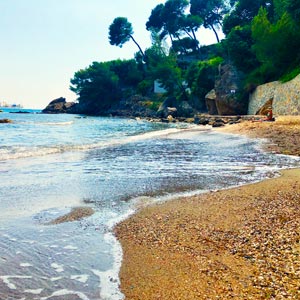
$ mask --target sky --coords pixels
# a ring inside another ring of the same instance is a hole
[[[5,101],[11,104],[21,104],[25,108],[34,108],[43,109],[51,100],[61,97],[65,97],[67,101],[75,101],[78,96],[69,90],[70,80],[76,71],[86,68],[94,61],[107,61],[117,59],[131,59],[139,49],[130,41],[121,48],[109,44],[108,35],[108,29],[115,17],[126,17],[132,24],[134,32],[134,37],[143,49],[151,46],[150,34],[146,29],[145,25],[154,7],[161,3],[165,3],[165,0],[148,0],[144,1],[134,0],[0,0],[0,102]],[[199,34],[200,44],[210,44],[215,42],[214,34],[210,31],[201,30]]]

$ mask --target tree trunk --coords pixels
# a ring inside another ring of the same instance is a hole
[[[196,46],[199,53],[200,51],[200,49],[198,41],[196,37],[195,31],[192,29],[191,29],[193,37],[196,43]]]
[[[210,26],[214,32],[218,43],[220,42],[217,32],[213,25],[211,24]]]
[[[133,37],[131,34],[130,37],[139,49],[140,53],[141,53],[143,58],[145,58],[145,55],[140,46]]]

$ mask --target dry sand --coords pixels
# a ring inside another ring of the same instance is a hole
[[[300,299],[300,170],[283,171],[282,177],[266,180],[260,183],[186,198],[176,199],[162,204],[145,207],[132,217],[118,225],[115,230],[124,250],[124,258],[120,274],[122,291],[128,299],[148,300],[153,299],[206,299]],[[279,153],[300,154],[300,118],[286,117],[273,122],[245,122],[235,125],[226,126],[222,131],[244,134],[254,137],[268,138],[271,143],[265,143],[266,148]]]

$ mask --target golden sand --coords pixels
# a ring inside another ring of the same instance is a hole
[[[145,207],[132,217],[118,225],[115,230],[124,250],[124,258],[120,274],[122,291],[128,299],[148,300],[153,299],[206,299],[300,299],[300,170],[283,171],[281,177],[232,189],[219,191],[187,198],[176,199],[161,204]],[[285,117],[273,122],[243,122],[239,124],[227,126],[223,131],[248,135],[252,137],[261,137],[268,138],[270,142],[265,145],[277,152],[299,155],[299,142],[300,118],[289,118]]]

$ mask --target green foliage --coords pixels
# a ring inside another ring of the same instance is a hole
[[[76,72],[71,82],[71,90],[77,93],[80,106],[86,112],[97,114],[118,102],[121,97],[129,97],[136,93],[151,97],[151,101],[145,101],[144,106],[155,110],[163,99],[155,99],[153,92],[153,83],[157,79],[167,91],[167,96],[171,96],[177,99],[201,99],[204,107],[204,97],[214,86],[219,66],[224,60],[235,65],[239,71],[245,74],[245,90],[240,94],[241,99],[247,99],[247,93],[251,92],[257,85],[280,78],[284,81],[290,80],[300,73],[300,0],[166,0],[164,4],[159,4],[153,9],[146,25],[147,30],[152,33],[152,46],[144,53],[133,37],[133,29],[131,23],[124,17],[115,18],[109,28],[109,40],[111,45],[122,46],[131,39],[138,47],[139,51],[132,60],[115,60],[110,62],[100,63],[95,62],[87,68]],[[195,33],[202,26],[213,29],[219,42],[216,29],[221,26],[226,35],[226,39],[213,45],[200,47]],[[171,48],[165,45],[168,36],[171,40]]]
[[[115,45],[121,47],[123,46],[123,44],[130,40],[130,36],[133,34],[133,30],[132,26],[130,22],[128,22],[127,18],[121,17],[117,17],[109,27],[109,41],[111,45]]]
[[[282,83],[287,82],[293,79],[298,75],[300,74],[300,67],[296,67],[296,68],[289,72],[283,75],[280,79],[280,80]]]
[[[205,28],[211,28],[214,32],[216,36],[217,42],[219,42],[219,38],[217,33],[216,28],[218,28],[222,25],[222,21],[225,14],[227,14],[229,10],[229,6],[227,5],[227,1],[221,0],[190,0],[191,8],[190,6],[190,11],[192,15],[196,15],[200,17],[204,22],[203,24]]]
[[[100,114],[109,108],[120,100],[121,94],[128,93],[130,95],[132,88],[134,91],[143,77],[142,71],[139,71],[137,63],[133,60],[114,60],[116,61],[104,62],[94,62],[87,68],[79,71],[75,73],[73,79],[71,79],[71,84],[70,89],[78,95],[79,106],[84,113],[93,114]]]
[[[223,58],[219,57],[215,57],[211,59],[206,61],[197,61],[191,64],[187,70],[185,75],[185,79],[191,91],[192,96],[196,96],[202,103],[202,107],[204,106],[205,96],[208,92],[214,88],[215,81],[216,75],[217,77],[219,65],[223,62]]]
[[[238,26],[242,27],[246,25],[250,25],[250,24],[253,19],[257,14],[260,8],[263,7],[271,11],[273,10],[272,0],[238,0],[240,1],[235,1],[236,3],[233,10],[229,14],[225,16],[223,23],[223,31],[227,36],[231,31],[231,30]]]
[[[137,86],[143,79],[143,72],[139,67],[137,63],[134,59],[130,59],[132,60],[115,60],[110,62],[110,70],[115,73],[118,77],[119,78],[119,82],[122,88],[127,87]]]
[[[282,76],[288,70],[293,68],[299,61],[300,34],[295,23],[289,14],[284,13],[278,21],[274,23],[271,23],[268,18],[268,12],[264,9],[260,9],[259,13],[254,19],[252,25],[252,34],[254,41],[253,48],[257,58],[260,62],[262,67],[266,73],[264,81],[275,80]]]
[[[162,102],[163,101],[151,101],[150,100],[142,102],[142,105],[154,111],[157,111],[159,108]]]
[[[140,52],[143,57],[145,55],[144,54],[141,48],[134,38],[133,37],[133,31],[132,24],[124,17],[117,17],[109,27],[109,40],[111,45],[115,45],[121,47],[122,47],[124,43],[125,43],[131,39],[136,45],[139,49]]]
[[[81,110],[89,114],[99,114],[105,109],[109,108],[113,103],[117,101],[120,94],[120,91],[118,87],[118,78],[110,69],[108,63],[103,63],[93,62],[89,67],[83,70],[76,72],[74,76],[71,80],[71,84],[70,89],[80,97],[78,99]]]
[[[154,82],[152,79],[144,79],[137,85],[137,89],[136,91],[143,96],[145,96],[149,95],[153,92],[153,88]]]
[[[300,16],[300,0],[285,0],[286,4],[286,9],[287,11],[291,16],[295,22],[299,24]]]
[[[237,68],[245,73],[248,73],[259,66],[259,63],[254,52],[252,50],[253,41],[252,37],[251,28],[249,25],[243,26],[245,27],[237,26],[231,30],[226,39],[223,43],[225,51],[226,51],[229,58],[234,64]]]
[[[151,48],[147,49],[145,53],[147,66],[147,77],[153,81],[158,80],[161,84],[167,91],[169,95],[176,95],[182,91],[182,71],[179,67],[177,63],[177,58],[174,52],[166,53],[166,50],[158,40]]]
[[[173,41],[172,46],[172,50],[179,55],[187,54],[196,52],[198,48],[198,41],[195,40],[188,37],[186,37],[184,38],[179,40]]]
[[[300,54],[299,50],[300,44],[300,24],[297,15],[300,10],[300,0],[237,0],[234,8],[225,18],[223,24],[223,31],[227,34],[226,39],[223,44],[228,54],[229,59],[235,64],[237,68],[246,74],[245,89],[249,92],[253,90],[257,85],[270,81],[277,80],[281,77],[285,79],[290,78],[295,74],[300,62]]]

